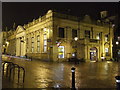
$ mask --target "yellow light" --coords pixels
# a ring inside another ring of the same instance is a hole
[[[95,61],[90,61],[93,62],[97,62]]]
[[[107,63],[113,63],[111,61],[107,61]]]
[[[49,33],[49,29],[45,28],[44,27],[44,32],[47,33]]]
[[[5,47],[5,45],[2,46]]]
[[[100,40],[100,37],[98,36],[97,35],[96,39]]]
[[[46,30],[48,29],[44,28],[44,32],[46,32]]]
[[[6,42],[7,46],[9,43],[7,40]]]

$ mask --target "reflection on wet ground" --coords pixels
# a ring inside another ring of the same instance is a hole
[[[56,87],[65,88],[71,88],[71,68],[72,67],[74,66],[76,68],[75,75],[76,84],[76,88],[115,88],[116,86],[115,80],[115,76],[119,74],[118,71],[118,66],[120,63],[120,62],[104,61],[105,62],[98,61],[100,62],[81,62],[80,64],[76,64],[67,62],[59,62],[61,63],[55,62],[45,62],[38,60],[34,60],[30,61],[16,58],[17,59],[8,60],[11,61],[24,67],[26,72],[24,87],[25,88],[58,88]],[[16,85],[12,85],[8,86],[8,83],[4,83],[3,81],[3,88],[7,86],[10,87],[16,88],[18,86]],[[3,58],[3,62],[5,60],[7,60],[7,58]]]

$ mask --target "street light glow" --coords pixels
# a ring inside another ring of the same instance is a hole
[[[74,40],[77,41],[78,39],[78,37],[75,37]]]
[[[116,44],[118,45],[119,43],[117,40]]]
[[[5,47],[5,45],[2,46]]]

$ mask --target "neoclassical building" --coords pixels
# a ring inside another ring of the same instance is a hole
[[[78,58],[83,58],[87,60],[87,61],[96,60],[96,59],[101,60],[101,57],[106,57],[104,58],[108,59],[112,58],[112,45],[113,33],[113,29],[111,23],[108,24],[106,23],[101,22],[100,20],[96,21],[91,20],[89,16],[87,14],[82,20],[78,17],[54,12],[51,10],[49,10],[45,15],[23,26],[18,26],[15,31],[9,31],[7,37],[8,35],[7,41],[8,39],[9,44],[6,49],[6,53],[13,55],[20,56],[25,56],[40,59],[46,59],[52,61],[65,61],[70,57],[76,56]]]

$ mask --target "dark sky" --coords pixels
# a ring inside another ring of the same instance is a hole
[[[5,27],[8,27],[8,29],[11,29],[13,25],[14,21],[16,23],[16,27],[18,25],[28,24],[26,23],[33,21],[31,20],[36,19],[40,16],[44,15],[49,9],[53,9],[57,11],[58,12],[66,13],[69,14],[82,17],[83,16],[86,14],[90,15],[91,17],[96,19],[100,16],[99,13],[100,11],[105,10],[109,11],[109,15],[116,15],[116,14],[118,11],[118,3],[116,2],[55,2],[57,3],[53,2],[3,2],[2,5],[2,16],[3,30],[5,30]]]

